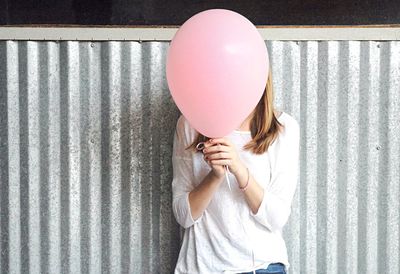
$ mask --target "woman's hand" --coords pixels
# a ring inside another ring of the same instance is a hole
[[[218,176],[223,176],[225,172],[224,164],[228,166],[230,171],[235,175],[241,170],[244,166],[239,157],[234,144],[227,138],[217,138],[215,139],[211,139],[204,143],[205,148],[203,150],[204,158],[207,162],[213,169],[213,172]]]
[[[220,179],[221,178],[224,176],[225,172],[225,167],[221,165],[219,165],[212,163],[208,157],[208,156],[210,152],[207,152],[208,148],[209,150],[211,146],[215,145],[210,142],[210,140],[204,143],[203,155],[203,158],[212,169],[211,171],[214,176]]]

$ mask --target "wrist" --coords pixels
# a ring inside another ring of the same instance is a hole
[[[242,163],[240,163],[236,169],[231,171],[232,173],[235,177],[241,177],[246,174],[247,170],[246,172],[246,166]]]
[[[215,173],[212,169],[209,173],[210,178],[214,180],[220,182],[218,181],[223,181],[221,180],[223,177],[223,175],[220,175],[216,173]]]
[[[248,168],[246,168],[247,174],[247,179],[245,185],[239,185],[240,190],[244,192],[248,187],[250,180],[250,174]]]

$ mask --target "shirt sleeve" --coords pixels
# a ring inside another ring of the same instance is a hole
[[[194,183],[193,164],[193,160],[192,155],[193,151],[184,149],[189,145],[189,134],[188,130],[190,130],[183,115],[181,115],[178,119],[174,136],[172,157],[173,173],[172,187],[173,209],[173,213],[177,221],[182,227],[187,228],[202,220],[203,214],[198,218],[194,220],[191,213],[189,201],[189,194],[195,187]]]
[[[264,194],[262,202],[258,210],[255,214],[250,210],[250,213],[258,222],[267,227],[270,231],[281,230],[287,222],[291,212],[291,207],[292,201],[296,188],[298,180],[299,164],[299,150],[300,132],[298,122],[292,118],[285,126],[279,137],[275,141],[275,146],[270,153],[271,169],[271,179],[264,189]]]

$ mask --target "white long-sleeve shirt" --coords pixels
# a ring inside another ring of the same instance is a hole
[[[174,138],[172,159],[173,171],[172,191],[173,195],[173,213],[178,223],[185,228],[181,248],[174,273],[228,273],[247,272],[261,268],[267,268],[269,263],[280,262],[285,264],[287,271],[290,266],[288,259],[286,246],[282,234],[282,228],[287,223],[291,210],[291,205],[298,179],[299,149],[299,126],[296,120],[285,111],[277,118],[285,127],[265,153],[258,155],[247,150],[243,150],[243,146],[251,139],[251,133],[247,131],[233,131],[227,136],[235,145],[242,162],[246,165],[254,178],[264,188],[264,194],[262,202],[257,213],[253,214],[245,199],[244,194],[238,187],[235,176],[229,173],[229,178],[232,190],[230,190],[226,181],[222,183],[214,195],[208,206],[199,218],[193,219],[188,198],[190,193],[204,178],[212,168],[204,161],[202,152],[197,153],[185,148],[194,140],[197,132],[182,114],[178,119]]]

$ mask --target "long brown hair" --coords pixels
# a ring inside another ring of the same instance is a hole
[[[252,138],[243,148],[246,150],[251,150],[255,154],[263,154],[273,142],[274,142],[283,126],[278,120],[275,115],[273,102],[274,98],[271,69],[269,69],[268,79],[262,97],[253,111],[250,123],[250,130]],[[192,144],[185,149],[194,149],[196,152],[196,145],[200,142],[205,142],[211,139],[199,133],[198,133]]]

